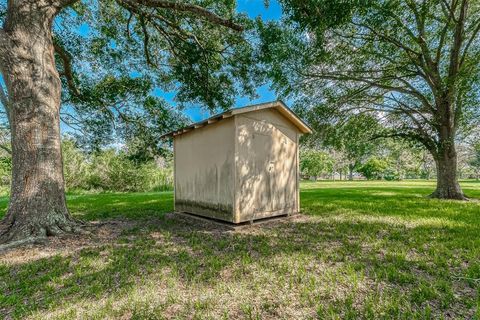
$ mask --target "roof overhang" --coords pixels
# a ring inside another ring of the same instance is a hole
[[[205,120],[192,124],[181,129],[170,132],[161,136],[161,138],[174,137],[199,128],[215,123],[222,120],[233,116],[250,112],[257,111],[265,109],[275,109],[279,112],[295,126],[296,126],[301,133],[305,134],[312,133],[312,129],[290,109],[286,105],[283,101],[276,101],[248,106],[244,107],[231,109],[224,112],[220,114],[215,115]]]

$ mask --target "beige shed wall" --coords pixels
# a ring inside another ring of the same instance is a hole
[[[175,211],[189,212],[233,222],[234,186],[234,163],[235,145],[234,141],[235,125],[233,117],[183,134],[175,137],[174,142],[175,166]]]
[[[236,170],[235,174],[236,194],[235,210],[236,214],[235,222],[241,222],[279,215],[295,213],[299,211],[298,177],[298,129],[287,120],[276,109],[267,109],[238,115],[235,117],[236,127]]]

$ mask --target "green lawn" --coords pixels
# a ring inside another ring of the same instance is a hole
[[[171,192],[128,194],[68,195],[70,211],[78,218],[95,223],[91,234],[52,240],[49,246],[38,245],[0,255],[0,314],[7,318],[162,319],[166,318],[215,319],[302,319],[306,318],[333,319],[383,318],[387,319],[480,318],[480,200],[463,202],[434,200],[424,197],[434,189],[433,182],[408,181],[400,182],[302,182],[301,200],[303,216],[232,231],[214,225],[171,215],[173,197]],[[461,183],[468,197],[480,199],[480,182],[469,181]],[[0,208],[4,211],[8,199],[0,198]]]

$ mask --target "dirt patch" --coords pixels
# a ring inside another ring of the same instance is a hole
[[[139,221],[120,219],[100,221],[93,221],[88,223],[84,229],[85,232],[78,234],[67,234],[54,237],[50,237],[41,242],[31,244],[27,244],[16,248],[4,251],[0,256],[0,264],[12,265],[21,264],[56,255],[60,255],[64,256],[71,255],[85,248],[94,248],[103,245],[116,242],[122,234],[129,230],[137,228],[142,228],[155,227],[165,223],[164,220]],[[250,235],[261,234],[268,230],[283,224],[295,222],[303,222],[312,220],[312,216],[298,215],[273,220],[251,225],[244,225],[237,227],[204,219],[171,213],[167,213],[164,218],[173,224],[172,229],[180,229],[186,231],[192,231],[209,233],[215,236],[221,236],[225,233],[250,234]],[[161,238],[162,234],[158,232],[151,233],[152,238]]]
[[[113,220],[109,221],[94,221],[85,226],[84,232],[77,234],[66,234],[55,237],[49,237],[43,241],[31,244],[27,244],[16,248],[4,251],[0,256],[0,264],[12,265],[21,264],[56,255],[66,256],[88,247],[95,247],[116,241],[123,232],[136,226],[138,222],[125,220]]]

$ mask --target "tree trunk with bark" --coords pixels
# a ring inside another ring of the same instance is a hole
[[[70,216],[66,205],[60,137],[60,120],[59,115],[61,99],[61,82],[55,65],[53,41],[51,31],[53,19],[59,9],[47,1],[11,1],[4,29],[4,35],[1,39],[3,50],[0,65],[8,91],[12,150],[12,175],[11,197],[7,213],[2,223],[6,229],[0,238],[1,242],[12,242],[43,237],[76,230],[76,224]]]
[[[439,154],[435,158],[437,173],[437,183],[436,190],[430,196],[434,198],[444,199],[465,200],[466,198],[459,184],[457,174],[457,155],[454,145],[444,149],[441,149]]]

